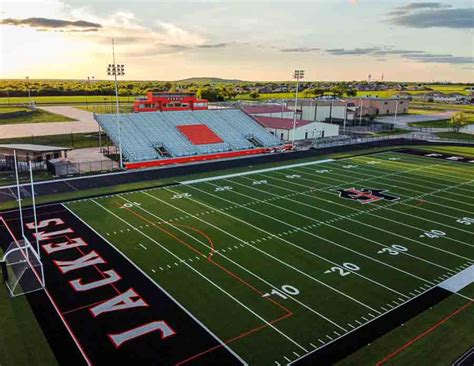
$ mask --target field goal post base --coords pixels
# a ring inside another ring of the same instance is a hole
[[[23,240],[13,241],[8,247],[0,261],[2,277],[11,297],[15,297],[42,290],[45,288],[43,265],[39,255],[35,250],[27,238],[23,236]]]

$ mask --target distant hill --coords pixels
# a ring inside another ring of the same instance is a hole
[[[183,80],[178,80],[175,82],[183,82],[204,83],[235,83],[244,82],[244,81],[237,79],[225,79],[214,77],[190,77],[192,78],[181,79]]]

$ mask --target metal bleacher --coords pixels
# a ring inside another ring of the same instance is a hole
[[[158,112],[132,113],[118,115],[114,114],[94,115],[97,121],[117,147],[119,143],[118,120],[121,126],[122,148],[123,155],[126,161],[135,162],[162,159],[170,157],[179,157],[209,154],[229,151],[248,150],[256,147],[255,140],[259,142],[259,147],[271,147],[281,145],[281,141],[271,134],[245,113],[237,109],[221,109],[217,110]],[[223,142],[208,144],[193,144],[176,126],[195,125],[205,125],[221,138]],[[168,151],[169,156],[164,157],[160,154],[159,149]]]

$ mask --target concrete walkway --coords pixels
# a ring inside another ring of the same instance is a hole
[[[7,125],[0,125],[0,139],[7,138],[11,138],[37,136],[53,135],[75,133],[79,133],[98,132],[98,124],[93,118],[93,113],[68,106],[51,106],[49,107],[39,107],[43,110],[75,119],[77,121],[60,122],[38,123],[15,124]]]
[[[394,116],[385,116],[376,118],[374,122],[387,123],[395,123],[395,125],[399,125],[400,127],[407,126],[408,123],[419,122],[435,121],[442,120],[446,120],[451,118],[454,112],[450,111],[438,113],[430,114],[406,114],[398,115],[395,122]]]

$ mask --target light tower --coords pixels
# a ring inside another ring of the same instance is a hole
[[[295,70],[293,76],[294,79],[296,79],[295,101],[295,107],[293,119],[293,128],[292,141],[292,145],[294,145],[296,128],[296,118],[297,110],[298,96],[299,84],[299,80],[304,78],[304,70]]]
[[[125,65],[121,64],[120,65],[116,64],[115,59],[114,44],[114,40],[112,39],[113,63],[108,65],[107,72],[108,76],[114,76],[115,85],[116,107],[116,119],[118,131],[119,145],[119,165],[122,170],[123,166],[122,145],[121,136],[121,125],[119,105],[118,87],[118,83],[117,76],[125,76]]]

